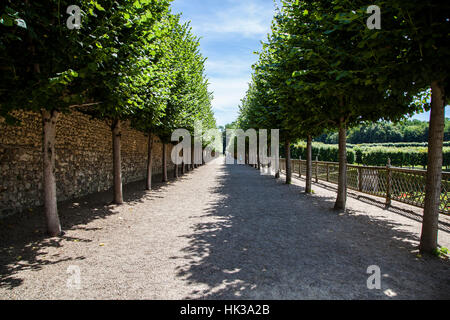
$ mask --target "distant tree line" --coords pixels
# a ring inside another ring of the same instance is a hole
[[[399,123],[383,122],[364,124],[358,126],[347,130],[347,141],[351,144],[376,143],[387,143],[410,142],[428,142],[429,134],[429,123],[425,121],[415,120],[408,120]],[[338,132],[329,131],[315,138],[314,141],[329,144],[337,144],[339,135]],[[444,141],[450,141],[450,119],[446,117],[445,124]]]

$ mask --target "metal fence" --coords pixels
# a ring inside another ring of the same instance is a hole
[[[347,164],[347,188],[371,195],[385,198],[388,205],[394,200],[418,207],[423,208],[425,197],[426,170],[422,170],[406,169],[388,166],[384,167],[351,165]],[[338,174],[339,164],[334,162],[328,162],[312,161],[312,177],[317,182],[320,180],[338,184]],[[443,171],[442,180],[440,206],[440,212],[446,215],[450,215],[450,201],[449,197],[450,185],[450,173]],[[293,160],[291,166],[293,174],[298,174],[299,177],[306,176],[306,160]],[[280,169],[285,171],[286,165],[286,159],[280,159]]]

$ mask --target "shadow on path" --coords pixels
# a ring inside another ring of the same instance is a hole
[[[407,209],[404,207],[402,207],[403,203],[400,203],[393,200],[391,205],[387,206],[384,198],[368,195],[363,194],[350,189],[347,190],[348,196],[371,205],[376,206],[383,209],[391,212],[397,214],[401,215],[405,217],[421,223],[423,218],[422,215],[412,210]],[[313,184],[325,189],[335,192],[337,192],[337,186],[320,181],[318,182],[313,182]],[[439,230],[445,232],[450,233],[450,224],[443,221],[439,221]],[[306,181],[302,178],[295,177],[296,179],[302,181]],[[416,208],[420,210],[420,208]]]
[[[0,287],[11,288],[21,286],[24,280],[16,276],[18,272],[26,270],[40,270],[44,266],[74,260],[83,260],[86,256],[80,256],[73,258],[61,258],[57,255],[49,257],[46,251],[49,247],[59,248],[63,247],[65,241],[88,242],[93,240],[87,239],[70,237],[66,234],[59,237],[50,238],[46,233],[45,216],[42,206],[40,207],[5,218],[0,220]],[[105,218],[116,213],[116,205],[111,204],[112,196],[112,189],[106,191],[89,195],[78,199],[69,200],[58,203],[58,209],[63,230],[75,230],[96,231],[86,226],[92,221]],[[151,192],[145,191],[145,181],[131,183],[124,186],[124,200],[126,205],[133,205],[163,197],[163,193],[171,186],[166,183],[157,183],[162,180],[160,174],[153,177],[154,184]],[[177,179],[181,181],[189,178],[194,171],[190,171]],[[169,172],[169,176],[173,176],[173,172]],[[175,181],[171,178],[170,182]]]
[[[221,165],[218,170],[219,187],[209,190],[221,200],[211,202],[204,213],[204,222],[196,223],[191,233],[183,236],[189,240],[189,245],[183,249],[183,257],[190,262],[177,268],[177,276],[191,285],[202,285],[207,289],[194,291],[186,298],[221,299],[371,299],[398,298],[402,299],[433,298],[450,298],[449,263],[441,260],[416,257],[415,252],[418,235],[401,230],[402,225],[392,220],[381,220],[362,214],[339,214],[332,210],[334,198],[304,195],[302,188],[294,185],[287,186],[269,176],[261,176],[257,170],[246,166],[234,165]],[[367,290],[367,268],[372,265],[380,266],[382,275],[382,290]]]

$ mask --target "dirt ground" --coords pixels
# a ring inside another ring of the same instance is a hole
[[[416,256],[420,234],[420,209],[395,204],[390,208],[383,207],[382,200],[350,192],[347,213],[331,211],[335,198],[335,186],[322,183],[313,185],[314,195],[303,195],[303,180],[297,179],[289,186],[248,166],[226,165],[219,159],[167,184],[159,184],[150,192],[143,192],[143,182],[125,186],[125,206],[110,205],[111,195],[107,192],[60,204],[61,223],[66,233],[60,238],[46,238],[41,210],[36,210],[0,220],[0,298],[5,299],[450,299],[450,260]],[[368,266],[379,266],[381,273],[381,289],[367,289]],[[439,244],[450,248],[450,223],[445,218],[440,225]]]

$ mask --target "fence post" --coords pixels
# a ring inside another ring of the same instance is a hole
[[[318,181],[318,164],[319,166],[318,161],[318,156],[316,156],[316,171],[315,173],[316,177],[315,178],[317,184]]]
[[[386,205],[389,206],[391,205],[391,190],[392,184],[391,167],[391,162],[390,158],[388,158],[388,162],[386,168],[387,173],[386,194]]]
[[[327,163],[326,166],[326,181],[329,182],[329,163]]]
[[[361,193],[363,191],[362,176],[362,169],[360,166],[358,169],[358,189]]]

